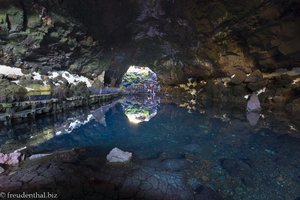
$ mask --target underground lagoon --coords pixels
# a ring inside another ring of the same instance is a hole
[[[0,0],[0,199],[101,199],[230,200],[300,200],[300,2],[296,0],[260,0],[250,1],[218,0],[67,0]]]

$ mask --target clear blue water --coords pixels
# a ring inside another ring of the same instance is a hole
[[[102,110],[100,115],[101,119],[93,119],[77,128],[70,133],[58,135],[40,144],[31,150],[35,153],[51,152],[57,150],[83,147],[89,149],[99,157],[104,157],[112,148],[116,147],[133,153],[133,165],[138,164],[145,167],[152,167],[158,170],[182,174],[184,182],[188,187],[196,189],[198,185],[204,185],[220,192],[225,199],[277,199],[294,200],[300,196],[300,153],[299,124],[291,119],[284,118],[282,114],[265,112],[253,117],[246,114],[244,110],[203,108],[197,111],[191,112],[174,104],[147,105],[150,109],[148,113],[158,112],[149,120],[138,124],[130,122],[124,111],[124,102],[114,104]],[[87,112],[83,118],[91,114]]]

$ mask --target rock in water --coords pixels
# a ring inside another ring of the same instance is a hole
[[[250,98],[247,103],[247,111],[249,112],[253,112],[260,111],[261,109],[260,102],[257,95],[256,94],[252,94]]]
[[[110,151],[110,153],[106,156],[107,160],[111,163],[121,163],[130,161],[132,157],[132,153],[128,152],[125,152],[117,148],[115,148]]]
[[[250,161],[246,159],[231,159],[223,158],[225,159],[220,159],[220,163],[222,168],[231,176],[237,178],[239,178],[241,182],[242,183],[247,186],[253,186],[255,182],[255,180],[252,166],[250,165]]]

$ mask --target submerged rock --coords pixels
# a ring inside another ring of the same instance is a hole
[[[171,171],[179,171],[185,168],[187,165],[188,164],[186,160],[182,159],[169,159],[162,161],[160,164],[163,169]]]
[[[19,164],[19,163],[23,158],[22,159],[22,154],[18,152],[13,152],[15,153],[10,153],[4,154],[6,153],[0,153],[0,164],[15,165]]]
[[[195,195],[195,199],[198,200],[223,200],[223,198],[219,193],[208,187],[202,187],[204,186],[200,187],[199,188],[196,192],[198,193]]]
[[[188,179],[187,183],[188,181],[188,183],[195,192],[200,191],[202,191],[203,187],[198,179],[197,179],[193,177],[193,178]]]
[[[234,177],[239,178],[242,183],[247,186],[253,186],[254,182],[253,172],[251,167],[248,163],[246,159],[221,159],[220,162],[221,166],[230,176]]]
[[[186,151],[193,153],[200,153],[201,151],[202,150],[200,145],[195,143],[191,144],[189,144],[184,146],[183,149]]]
[[[256,94],[252,94],[250,98],[247,103],[247,111],[250,112],[256,112],[261,110],[260,102],[257,95]]]
[[[117,148],[115,148],[110,151],[110,153],[106,156],[107,160],[111,163],[121,163],[130,161],[132,157],[132,153],[128,152],[125,152]]]

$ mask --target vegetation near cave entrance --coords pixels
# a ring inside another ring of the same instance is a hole
[[[132,93],[154,93],[158,90],[159,86],[157,76],[150,68],[146,67],[134,66],[130,66],[126,73],[124,75],[122,79],[121,85],[120,87],[124,89],[126,89]]]

